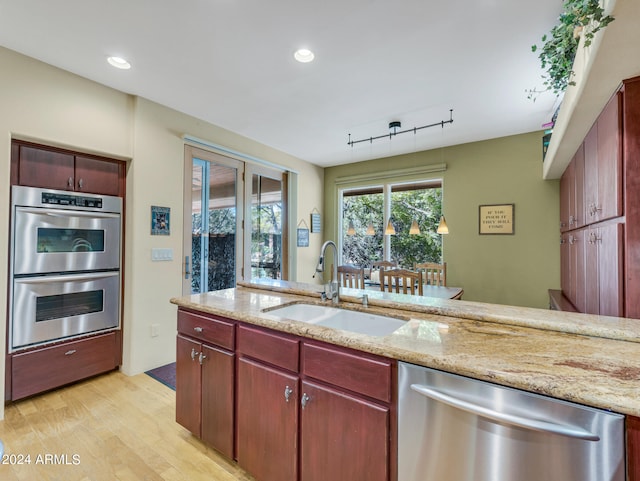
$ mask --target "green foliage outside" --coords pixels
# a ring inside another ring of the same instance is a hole
[[[429,188],[431,189],[411,190],[392,193],[391,206],[391,218],[397,234],[391,237],[391,259],[398,262],[399,267],[412,268],[415,262],[442,262],[442,238],[436,231],[441,214],[441,188]],[[383,194],[367,194],[363,195],[344,196],[343,201],[343,263],[369,267],[373,261],[383,260],[383,237],[386,224],[383,218]],[[409,229],[414,218],[418,223],[421,233],[417,235],[409,235]],[[356,235],[346,235],[347,229],[351,221],[356,231]],[[374,226],[375,235],[367,235],[366,231],[370,223]]]

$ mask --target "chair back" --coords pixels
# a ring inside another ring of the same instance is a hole
[[[418,295],[423,296],[423,279],[421,271],[414,271],[403,269],[388,269],[380,268],[380,283],[381,291],[393,292],[407,294]]]
[[[338,277],[338,282],[344,287],[360,289],[364,289],[364,278],[365,276],[363,267],[359,267],[342,265],[337,267]]]
[[[414,270],[418,270],[423,273],[424,283],[429,285],[440,286],[446,286],[446,262],[442,264],[434,263],[418,263],[414,264]]]

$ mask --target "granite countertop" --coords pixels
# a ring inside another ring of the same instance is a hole
[[[406,324],[388,336],[375,337],[279,318],[264,310],[288,303],[302,302],[321,303],[320,294],[323,286],[280,281],[261,281],[252,283],[242,283],[236,288],[171,299],[172,303],[182,307],[219,315],[276,330],[495,383],[629,415],[640,416],[640,329],[633,320],[462,301],[427,298],[353,289],[341,289],[341,305],[346,308],[364,310],[360,298],[365,291],[369,298],[367,312],[393,316],[406,320]]]

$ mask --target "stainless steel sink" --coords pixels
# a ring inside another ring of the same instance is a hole
[[[327,327],[374,336],[384,336],[390,334],[405,325],[405,321],[390,317],[358,311],[314,304],[300,303],[295,303],[264,310],[264,312],[276,317],[298,321],[320,326]]]

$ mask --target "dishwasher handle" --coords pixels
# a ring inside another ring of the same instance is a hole
[[[520,416],[502,412],[461,399],[455,397],[427,386],[416,384],[411,384],[411,389],[424,396],[451,406],[485,418],[528,429],[543,432],[556,434],[572,438],[590,441],[599,441],[601,437],[589,431],[577,426],[566,425],[535,419]]]

